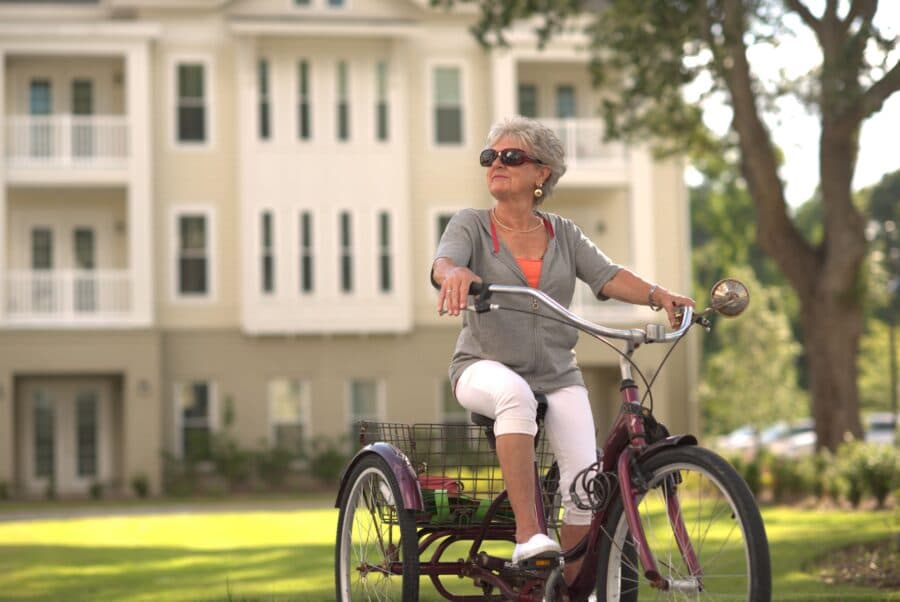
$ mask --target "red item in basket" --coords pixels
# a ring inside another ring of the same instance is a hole
[[[458,494],[462,489],[461,483],[457,480],[444,476],[437,476],[419,475],[418,480],[421,488],[425,489],[440,490],[446,490],[448,494]]]

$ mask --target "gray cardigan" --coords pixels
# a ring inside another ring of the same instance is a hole
[[[464,313],[462,327],[451,362],[449,372],[453,388],[466,367],[483,358],[501,362],[523,377],[535,392],[548,392],[567,386],[585,384],[576,362],[574,348],[579,334],[575,328],[539,316],[549,312],[530,297],[496,294],[494,298],[499,305],[524,311],[497,311],[480,314]],[[597,297],[605,300],[599,291],[621,269],[596,247],[573,222],[554,214],[540,213],[548,227],[550,238],[543,260],[539,288],[565,307],[571,304],[577,278],[586,282]],[[459,266],[466,266],[488,283],[527,286],[527,282],[514,257],[501,241],[492,237],[489,211],[484,209],[466,209],[459,212],[451,219],[440,241],[435,258],[446,257]]]

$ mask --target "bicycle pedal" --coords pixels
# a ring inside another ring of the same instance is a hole
[[[559,567],[561,558],[560,552],[548,552],[540,554],[521,560],[516,563],[507,563],[510,568],[524,572],[532,573],[547,572]]]

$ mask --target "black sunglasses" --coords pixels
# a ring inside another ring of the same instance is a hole
[[[490,167],[499,155],[502,164],[508,166],[517,166],[521,165],[527,161],[539,164],[544,164],[540,160],[530,155],[525,150],[514,148],[508,148],[498,151],[491,148],[487,148],[480,152],[479,161],[482,167]]]

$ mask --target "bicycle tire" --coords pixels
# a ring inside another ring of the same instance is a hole
[[[403,508],[401,492],[396,479],[388,464],[379,456],[373,454],[362,458],[351,471],[340,505],[335,548],[335,577],[336,599],[345,602],[364,600],[392,600],[413,601],[418,599],[419,577],[418,543],[414,511]],[[402,565],[401,575],[393,574],[388,568],[390,564],[399,561]]]
[[[694,587],[694,591],[662,591],[651,587],[636,559],[623,543],[630,539],[621,497],[616,498],[604,523],[599,552],[597,599],[611,602],[634,601],[639,599],[694,600],[746,600],[750,602],[767,602],[771,600],[771,567],[766,533],[755,499],[743,479],[725,460],[710,450],[691,446],[666,449],[639,463],[649,487],[639,502],[639,512],[650,550],[663,577],[680,580],[684,588]],[[693,578],[684,563],[668,520],[664,492],[675,483],[683,519],[702,571],[701,579]]]

